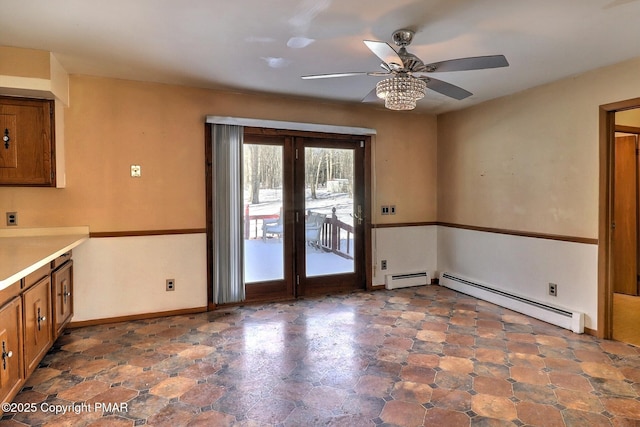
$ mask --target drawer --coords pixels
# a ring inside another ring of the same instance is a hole
[[[22,282],[22,288],[25,289],[30,287],[46,276],[50,274],[51,270],[50,262],[41,267],[37,270],[31,273],[24,278]]]
[[[4,289],[0,290],[0,306],[14,297],[20,294],[21,290],[21,281],[18,281]]]
[[[71,250],[63,254],[51,262],[51,270],[55,270],[61,266],[66,262],[71,259],[72,255],[72,251]]]

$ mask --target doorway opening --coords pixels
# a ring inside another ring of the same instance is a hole
[[[600,192],[599,251],[599,291],[598,300],[599,336],[624,342],[640,345],[640,287],[639,283],[640,263],[640,169],[638,140],[640,133],[640,98],[601,106],[600,113]]]

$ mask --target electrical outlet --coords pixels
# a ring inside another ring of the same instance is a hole
[[[548,288],[548,294],[555,297],[556,295],[557,297],[558,285],[553,283],[549,283]]]
[[[387,260],[381,260],[381,270],[386,270],[387,268]]]
[[[381,214],[384,215],[389,215],[389,206],[385,205],[384,205],[382,206],[381,207]]]
[[[18,225],[18,221],[17,212],[6,212],[6,225],[9,226],[16,226]]]
[[[175,279],[166,279],[166,291],[174,291],[175,289]]]

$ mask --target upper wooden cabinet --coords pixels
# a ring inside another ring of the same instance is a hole
[[[0,185],[11,186],[56,186],[54,114],[54,101],[41,99],[31,99],[7,97],[0,97]]]

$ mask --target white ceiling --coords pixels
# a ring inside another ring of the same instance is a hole
[[[392,45],[391,35],[395,29],[407,28],[417,31],[409,50],[427,63],[461,57],[504,54],[511,65],[507,68],[449,73],[438,73],[436,77],[471,91],[475,95],[458,102],[430,90],[419,104],[419,110],[436,113],[451,111],[589,70],[640,56],[640,0],[181,0],[0,0],[0,45],[41,49],[53,52],[69,73],[179,84],[201,87],[263,92],[353,102],[360,102],[380,78],[364,76],[302,81],[301,75],[353,71],[381,71],[380,62],[363,43],[364,39],[385,41]]]

